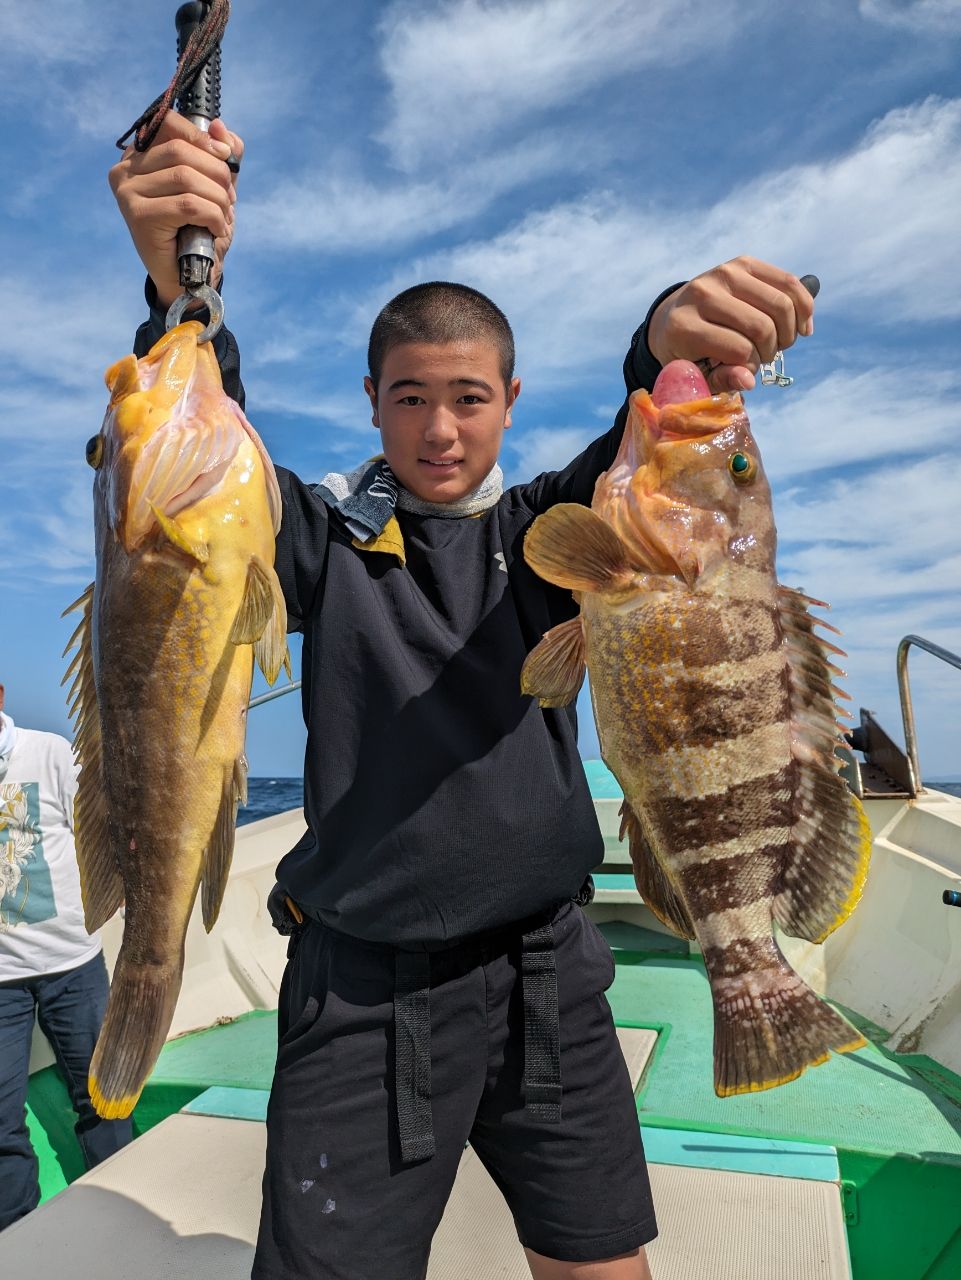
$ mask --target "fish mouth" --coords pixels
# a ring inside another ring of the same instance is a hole
[[[658,446],[708,442],[730,426],[732,419],[744,410],[740,393],[723,393],[680,403],[671,403],[659,408],[647,391],[639,391],[631,398],[636,411],[632,418],[635,430],[635,444],[639,462],[649,462]]]
[[[675,575],[691,589],[705,568],[702,551],[692,533],[693,510],[688,503],[662,491],[664,477],[684,468],[687,460],[676,452],[680,447],[696,451],[713,443],[744,412],[740,393],[724,393],[660,405],[645,389],[631,396],[629,419],[615,463],[599,482],[593,506],[619,535],[627,547],[635,553],[637,564],[653,572]]]
[[[641,391],[631,398],[637,414],[632,415],[637,438],[635,442],[642,460],[647,461],[659,445],[682,443],[690,444],[710,440],[728,425],[733,414],[741,410],[743,403],[738,393],[711,394],[705,377],[700,367],[688,360],[678,359],[670,362],[662,368],[651,392]]]

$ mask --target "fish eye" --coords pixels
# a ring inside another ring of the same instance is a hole
[[[102,435],[98,434],[88,440],[85,450],[86,461],[92,468],[97,469],[101,464],[103,452],[103,440]]]
[[[751,482],[757,474],[757,464],[755,459],[741,452],[735,452],[728,458],[728,468],[733,478],[737,483],[742,484]]]

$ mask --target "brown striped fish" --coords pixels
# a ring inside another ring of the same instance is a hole
[[[167,1036],[181,984],[186,926],[199,889],[208,932],[218,916],[232,856],[237,805],[246,799],[245,717],[255,657],[270,683],[287,663],[285,606],[274,566],[274,538],[281,519],[280,493],[271,460],[238,405],[225,395],[212,345],[199,343],[200,324],[192,321],[169,331],[143,359],[128,355],[107,371],[110,402],[101,431],[86,447],[93,468],[97,578],[73,607],[81,610],[71,674],[76,748],[81,767],[75,810],[75,834],[87,929],[94,931],[126,903],[124,930],[104,1022],[89,1071],[89,1093],[99,1115],[112,1119],[130,1114]]]
[[[778,584],[775,567],[776,535],[770,491],[740,395],[711,395],[697,367],[679,360],[663,369],[652,393],[635,392],[617,459],[598,480],[591,508],[561,503],[536,519],[525,541],[525,559],[540,576],[578,594],[580,616],[550,631],[526,659],[521,688],[550,707],[571,701],[588,669],[601,753],[624,791],[621,838],[627,833],[638,891],[663,924],[700,944],[710,982],[714,1011],[714,1087],[719,1096],[762,1090],[797,1078],[806,1068],[865,1044],[860,1034],[803,981],[785,960],[773,929],[820,943],[849,916],[862,894],[872,841],[863,808],[839,775],[835,645],[817,635],[810,606],[821,604]]]

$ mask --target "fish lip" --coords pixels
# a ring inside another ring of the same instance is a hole
[[[658,409],[647,390],[638,393],[638,413],[636,421],[642,430],[636,434],[640,455],[645,462],[650,460],[659,446],[666,445],[707,443],[712,440],[730,425],[732,418],[743,412],[743,400],[739,392],[725,392],[691,401],[667,404]]]

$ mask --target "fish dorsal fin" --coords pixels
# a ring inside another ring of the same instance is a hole
[[[537,697],[540,707],[558,707],[567,705],[575,698],[583,682],[586,669],[585,658],[585,640],[582,620],[579,615],[547,631],[526,659],[521,672],[521,690],[523,694]]]
[[[536,518],[524,539],[524,556],[531,568],[546,581],[569,589],[599,593],[614,592],[626,586],[634,574],[626,548],[616,532],[598,515],[589,508],[573,503],[558,503]]]
[[[627,833],[636,886],[645,903],[656,917],[673,932],[688,939],[694,939],[695,933],[689,912],[653,851],[633,810],[625,799],[622,805],[620,839]]]
[[[838,672],[827,655],[842,653],[836,646],[815,634],[814,625],[824,625],[809,612],[809,604],[821,604],[796,591],[779,586],[777,601],[789,659],[792,744],[795,778],[792,834],[774,904],[774,917],[787,934],[820,943],[847,919],[859,900],[867,874],[872,844],[870,827],[862,805],[838,773],[842,763],[834,751],[843,743],[835,705],[831,674]]]
[[[124,903],[124,887],[109,835],[102,761],[102,736],[93,670],[92,619],[94,588],[92,583],[75,603],[64,612],[82,609],[82,617],[64,653],[77,648],[62,682],[74,678],[68,694],[68,704],[75,728],[74,749],[80,768],[78,789],[74,804],[74,833],[86,927],[91,934],[101,928]]]
[[[210,932],[216,922],[220,911],[233,853],[238,804],[246,802],[247,786],[247,761],[241,755],[225,773],[220,806],[204,857],[202,878],[201,903],[205,929]]]

